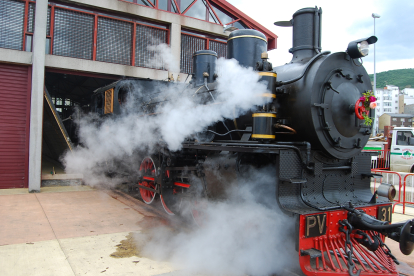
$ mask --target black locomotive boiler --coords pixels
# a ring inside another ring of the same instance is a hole
[[[370,153],[361,152],[371,133],[371,127],[365,124],[362,115],[373,116],[360,106],[360,99],[367,91],[372,90],[370,79],[360,60],[367,54],[367,45],[375,43],[378,38],[372,37],[351,42],[346,52],[330,53],[321,49],[321,8],[304,8],[296,12],[290,21],[274,23],[280,26],[293,26],[292,60],[287,64],[275,67],[268,61],[266,36],[255,30],[235,30],[229,35],[227,46],[228,59],[236,59],[242,66],[254,68],[267,85],[268,92],[262,95],[269,99],[268,103],[238,118],[217,123],[183,142],[181,150],[173,152],[160,144],[158,151],[142,158],[137,170],[139,174],[135,187],[139,189],[144,202],[150,205],[158,194],[165,211],[171,215],[180,213],[184,199],[195,200],[197,196],[218,197],[224,185],[235,177],[242,177],[246,167],[272,166],[275,173],[276,200],[282,212],[290,215],[297,225],[295,236],[297,253],[302,271],[307,275],[398,275],[395,264],[398,262],[384,243],[385,237],[398,241],[402,252],[408,256],[414,249],[414,220],[391,225],[392,204],[395,190],[391,185],[383,184],[372,194],[370,185],[373,175],[370,169]],[[217,55],[214,51],[204,50],[194,53],[193,60],[194,70],[191,85],[196,92],[206,98],[206,103],[212,102],[216,93],[216,75],[215,70]],[[119,109],[124,87],[121,81],[95,92],[95,112],[114,113]],[[157,116],[149,106],[157,103],[155,94],[150,100],[142,104],[148,116]],[[219,182],[212,170],[221,171],[223,176]],[[105,111],[101,106],[112,106],[112,110]]]

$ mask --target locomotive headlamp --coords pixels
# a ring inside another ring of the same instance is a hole
[[[348,44],[347,52],[352,59],[354,59],[364,57],[368,55],[369,51],[369,45],[377,42],[377,38],[376,36],[372,36],[367,38],[353,41]]]

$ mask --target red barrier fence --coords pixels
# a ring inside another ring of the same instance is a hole
[[[396,205],[400,203],[403,207],[403,214],[405,214],[405,204],[414,204],[414,182],[413,173],[407,173],[403,179],[399,172],[379,170],[377,169],[370,170],[374,173],[383,175],[383,177],[378,180],[374,178],[374,190],[376,190],[376,186],[378,181],[378,185],[382,183],[386,183],[394,185],[398,191],[398,198],[394,200],[393,208],[393,212]],[[408,183],[408,189],[406,188]]]
[[[403,214],[405,214],[405,204],[414,204],[414,178],[411,176],[414,176],[414,174],[412,173],[408,173],[404,178],[404,182],[403,201]],[[409,188],[407,192],[407,176],[411,178],[409,184],[410,184],[408,187]]]

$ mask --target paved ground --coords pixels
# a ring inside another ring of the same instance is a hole
[[[129,197],[123,198],[116,193],[93,190],[84,186],[80,187],[54,187],[42,188],[41,193],[35,194],[29,194],[22,189],[1,190],[4,195],[0,195],[0,275],[4,276],[33,275],[45,276],[99,275],[160,275],[176,270],[171,264],[158,262],[131,254],[118,254],[120,246],[124,244],[131,232],[138,232],[142,230],[140,223],[146,218],[163,216],[142,203]],[[123,249],[128,252],[128,244]]]
[[[160,210],[149,207],[142,202],[120,192],[95,190],[85,186],[67,186],[65,187],[46,187],[41,189],[41,193],[33,194],[28,194],[26,189],[20,189],[0,190],[0,276],[7,276],[31,275],[35,276],[114,275],[146,275],[182,276],[182,272],[169,263],[156,261],[140,256],[139,251],[132,239],[132,235],[138,240],[146,237],[138,235],[154,225],[166,223],[166,215]],[[397,243],[391,241],[387,242],[398,259],[406,263],[399,266],[402,275],[414,275],[414,259],[403,255],[399,252]],[[393,214],[394,221],[402,221],[414,218],[414,208],[407,208],[405,216],[397,213]],[[398,205],[395,212],[400,212]]]

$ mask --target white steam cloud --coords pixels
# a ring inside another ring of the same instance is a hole
[[[171,151],[179,150],[183,141],[190,136],[205,129],[209,126],[222,120],[235,118],[259,105],[263,105],[267,99],[260,96],[266,92],[266,85],[259,82],[259,75],[250,68],[241,67],[235,60],[218,59],[217,66],[221,74],[217,80],[218,84],[216,98],[208,104],[201,103],[199,97],[195,96],[195,89],[185,88],[182,84],[174,83],[154,88],[154,93],[136,85],[132,80],[127,86],[132,87],[127,102],[123,107],[122,115],[103,119],[93,115],[82,116],[79,121],[79,129],[78,133],[80,145],[64,156],[63,160],[67,173],[83,173],[85,182],[91,185],[97,184],[105,179],[104,171],[115,162],[121,160],[125,164],[127,159],[134,157],[138,151],[145,151],[150,153],[158,143],[164,142]],[[151,116],[144,116],[142,107],[149,101],[156,101],[163,102],[154,110],[157,115]],[[139,164],[134,164],[134,170],[139,169]],[[112,178],[111,182],[118,182]]]
[[[293,219],[281,213],[276,204],[274,174],[267,167],[266,169],[250,172],[250,178],[237,183],[237,187],[229,190],[229,199],[222,202],[210,202],[202,206],[201,220],[201,226],[190,230],[174,232],[167,227],[162,227],[151,229],[149,234],[136,234],[135,238],[138,242],[141,252],[144,256],[164,261],[170,261],[178,267],[179,271],[176,275],[224,275],[231,276],[252,275],[256,276],[267,275],[287,275],[289,271],[297,269],[298,260],[293,241],[294,226]]]
[[[171,49],[168,44],[162,43],[155,43],[157,44],[147,46],[147,50],[153,54],[153,57],[149,59],[146,63],[146,66],[150,68],[162,69],[164,68],[170,72],[179,73],[180,69],[177,62],[175,58],[172,54]]]

